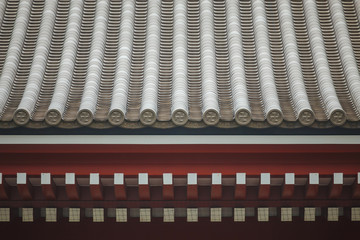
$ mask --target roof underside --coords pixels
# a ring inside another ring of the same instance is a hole
[[[259,128],[274,126],[289,128],[308,126],[325,128],[335,126],[360,128],[360,26],[360,0],[349,1],[333,0],[326,1],[226,0],[210,0],[192,1],[174,0],[124,1],[106,0],[8,0],[0,2],[0,127],[9,128],[21,125],[36,128],[55,126],[66,128],[85,126],[104,128],[115,126],[127,128],[140,128],[146,126],[165,128],[180,126],[198,128],[207,126],[230,127],[245,126]]]

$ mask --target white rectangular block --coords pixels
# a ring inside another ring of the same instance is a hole
[[[319,173],[309,173],[309,184],[319,184]]]
[[[69,208],[69,222],[80,222],[80,208]]]
[[[151,222],[151,209],[149,208],[145,208],[147,209],[140,209],[140,222]]]
[[[269,208],[258,208],[258,221],[263,222],[268,222],[269,220]]]
[[[236,173],[236,184],[246,184],[246,173]]]
[[[351,210],[351,221],[360,221],[360,207],[352,207]]]
[[[57,209],[55,208],[46,208],[45,211],[46,211],[45,220],[47,222],[56,222],[57,220]]]
[[[328,221],[338,221],[339,217],[339,208],[333,207],[329,207],[328,210],[328,215],[327,217]]]
[[[260,178],[260,184],[269,185],[271,182],[271,178],[270,173],[261,173]]]
[[[234,208],[234,221],[237,222],[245,222],[245,208]]]
[[[212,184],[215,185],[221,185],[222,183],[222,174],[220,173],[212,173]]]
[[[222,209],[220,208],[211,208],[210,211],[210,218],[211,222],[221,222],[222,220]]]
[[[25,222],[33,222],[33,208],[22,208],[22,221]]]
[[[65,176],[65,184],[75,184],[75,173],[66,173]]]
[[[343,184],[343,173],[334,173],[333,176],[333,184]]]
[[[173,208],[164,208],[163,211],[163,221],[166,222],[173,222],[175,221],[174,216],[175,218],[175,209]]]
[[[0,208],[0,222],[9,222],[10,220],[10,208]]]
[[[2,173],[0,173],[0,184],[2,184]]]
[[[197,173],[188,173],[187,178],[188,185],[196,185],[197,183]]]
[[[114,173],[114,185],[123,185],[124,183],[124,174],[122,173]]]
[[[173,183],[173,177],[172,173],[164,173],[163,176],[163,184],[166,185],[172,185]]]
[[[127,222],[127,209],[125,208],[117,208],[116,211],[116,222]]]
[[[289,222],[292,221],[292,208],[281,208],[281,221],[285,222]]]
[[[141,185],[147,185],[149,184],[148,179],[148,173],[139,173],[138,176],[138,184]]]
[[[93,208],[93,222],[104,222],[104,209],[102,208]]]
[[[49,173],[41,173],[41,183],[42,185],[46,185],[51,184],[51,174]]]
[[[17,184],[26,184],[27,182],[27,174],[25,173],[17,173]]]
[[[198,208],[187,208],[187,222],[198,222]]]
[[[357,183],[360,184],[360,172],[358,172],[357,177]]]
[[[100,184],[100,180],[99,173],[90,173],[90,185],[98,185]]]
[[[295,174],[293,173],[285,173],[285,184],[289,184],[291,185],[295,184]]]
[[[316,210],[315,208],[311,208],[308,207],[304,208],[304,221],[315,221],[315,216]]]

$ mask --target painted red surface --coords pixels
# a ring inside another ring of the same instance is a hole
[[[335,172],[342,172],[346,174],[355,174],[360,171],[360,145],[273,145],[269,144],[263,145],[252,144],[248,145],[118,145],[52,145],[46,145],[0,145],[0,168],[3,174],[9,175],[24,171],[30,175],[37,175],[43,172],[49,172],[55,175],[62,175],[70,171],[84,176],[92,172],[98,172],[102,175],[110,175],[120,171],[127,175],[136,175],[140,172],[145,172],[151,175],[160,175],[165,172],[169,172],[175,175],[184,175],[190,172],[195,172],[199,175],[206,175],[216,172],[220,172],[224,175],[232,175],[238,172],[245,172],[249,175],[255,175],[265,172],[269,172],[273,175],[282,175],[287,172],[293,172],[297,175],[305,175],[312,171],[321,174],[331,174]]]

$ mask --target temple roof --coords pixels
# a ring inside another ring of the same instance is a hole
[[[338,126],[360,128],[360,0],[349,1],[333,0],[326,1],[226,0],[161,0],[121,0],[9,0],[0,2],[0,128],[23,126],[38,128],[53,126],[71,128],[86,126],[101,128],[116,126],[127,128],[140,128],[146,126],[165,128],[180,126],[198,128],[207,126],[230,127],[245,126],[259,128],[274,126],[289,128],[308,126],[319,128]]]

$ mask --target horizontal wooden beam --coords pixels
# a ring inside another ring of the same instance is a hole
[[[200,175],[216,172],[220,172],[224,175],[234,174],[240,171],[251,175],[269,171],[273,175],[282,175],[290,171],[298,175],[305,175],[311,172],[330,175],[337,171],[346,174],[355,174],[360,168],[360,145],[274,145],[270,144],[264,145],[251,144],[247,145],[148,145],[95,145],[83,144],[75,145],[13,145],[0,145],[0,168],[3,174],[15,174],[19,172],[25,172],[32,176],[44,172],[50,172],[54,175],[64,174],[70,169],[78,175],[84,175],[90,172],[97,172],[101,167],[101,173],[107,175],[114,175],[114,169],[120,169],[126,175],[136,175],[140,172],[146,172],[150,175],[162,175],[164,170],[175,175],[184,175],[190,172],[196,172]]]
[[[121,201],[121,202],[109,200],[97,201],[57,201],[35,201],[31,202],[31,207],[36,208],[44,208],[48,207],[67,208],[74,206],[84,208],[92,208],[96,207],[111,208],[123,207],[130,208],[140,208],[145,206],[152,208],[162,208],[170,206],[174,208],[186,208],[199,207],[197,208],[205,207],[210,208],[214,206],[221,207],[264,207],[262,206],[271,207],[283,207],[284,205],[294,207],[305,207],[309,205],[309,201],[305,200],[297,200],[282,202],[284,201],[267,201],[265,200],[261,201],[245,200],[240,202],[236,200],[228,201],[223,200],[203,201],[195,201],[189,200],[181,201],[175,200],[170,202],[168,201]],[[329,207],[333,206],[348,207],[358,206],[358,200],[312,200],[311,203],[313,207]],[[0,207],[20,208],[24,206],[29,205],[29,201],[0,201]]]

